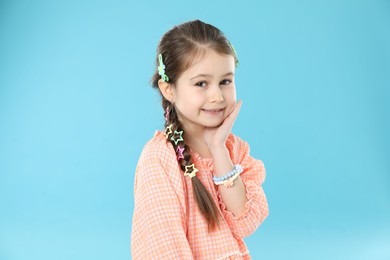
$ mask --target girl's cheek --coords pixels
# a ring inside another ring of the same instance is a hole
[[[233,110],[234,107],[236,103],[235,101],[234,103],[228,106],[227,109],[227,113],[225,118],[230,115]]]

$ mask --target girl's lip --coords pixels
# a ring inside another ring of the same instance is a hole
[[[202,109],[203,111],[209,114],[216,115],[223,111],[225,109],[223,108],[221,109]]]
[[[225,108],[220,108],[222,109],[201,109],[208,112],[218,112],[223,110]]]

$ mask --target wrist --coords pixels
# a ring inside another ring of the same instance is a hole
[[[228,153],[228,150],[226,146],[224,145],[220,145],[222,146],[215,146],[209,147],[209,150],[211,154],[213,157],[224,153]]]

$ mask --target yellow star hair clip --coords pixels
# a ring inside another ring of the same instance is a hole
[[[196,176],[196,172],[200,171],[196,168],[195,168],[194,164],[192,164],[188,166],[185,166],[185,170],[186,168],[184,175],[185,176],[190,176],[188,177],[192,178]]]
[[[184,140],[183,139],[182,137],[183,131],[176,131],[175,129],[174,134],[171,138],[171,140],[175,142],[175,145],[179,144],[177,143]],[[176,140],[175,138],[178,134],[179,136]]]
[[[172,130],[173,124],[171,124],[167,127],[166,127],[165,131],[165,135],[168,140],[170,134],[172,134]]]

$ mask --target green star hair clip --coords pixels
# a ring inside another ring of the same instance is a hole
[[[185,166],[185,170],[186,168],[184,175],[185,176],[190,176],[188,177],[192,178],[196,176],[196,172],[200,171],[196,168],[195,168],[194,164],[192,164],[188,166]]]
[[[178,142],[183,141],[182,135],[183,133],[183,131],[176,131],[175,129],[174,134],[171,138],[171,140],[175,142],[175,146],[176,144],[177,146]],[[178,134],[179,137],[177,139],[175,138]]]
[[[167,127],[166,127],[165,131],[165,135],[168,140],[170,134],[172,134],[172,130],[173,124],[171,124]]]
[[[158,56],[159,63],[158,70],[158,74],[160,75],[163,82],[167,82],[169,81],[169,77],[165,74],[165,69],[166,67],[163,62],[162,54],[160,53]]]

